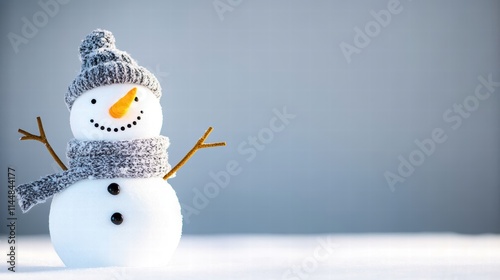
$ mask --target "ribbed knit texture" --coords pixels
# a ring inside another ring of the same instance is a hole
[[[78,96],[91,89],[104,85],[130,83],[144,86],[148,88],[154,93],[157,98],[161,98],[161,87],[156,77],[144,67],[139,66],[135,60],[127,53],[116,48],[114,35],[109,31],[98,29],[90,33],[81,43],[80,48],[81,71],[68,88],[65,97],[65,101],[69,110]]]

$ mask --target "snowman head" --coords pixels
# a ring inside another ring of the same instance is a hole
[[[160,134],[163,119],[162,114],[162,110],[159,101],[149,89],[141,85],[129,84],[113,84],[94,88],[85,92],[75,100],[70,113],[70,121],[71,129],[75,138],[81,140],[125,140],[154,137]]]
[[[89,34],[82,42],[80,47],[81,71],[68,88],[64,99],[70,111],[70,125],[75,138],[81,140],[125,140],[154,137],[160,134],[163,118],[159,100],[161,96],[161,87],[155,76],[145,68],[138,65],[136,61],[127,53],[116,48],[115,39],[111,32],[98,29]]]

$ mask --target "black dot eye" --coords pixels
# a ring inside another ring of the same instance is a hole
[[[92,104],[96,104],[96,99],[92,99],[91,102]]]
[[[135,96],[134,101],[138,102],[139,100],[137,96],[136,98]]]
[[[108,187],[107,189],[110,194],[114,195],[118,195],[120,193],[120,189],[118,184],[116,183],[111,183]]]
[[[123,217],[121,213],[118,212],[114,213],[111,217],[111,222],[116,225],[120,225],[123,221]]]

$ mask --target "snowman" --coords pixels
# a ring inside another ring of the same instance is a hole
[[[166,180],[174,174],[198,149],[225,145],[225,143],[203,143],[213,129],[208,129],[183,159],[172,169],[168,163],[167,150],[170,139],[160,135],[163,117],[160,103],[161,89],[157,79],[146,69],[138,65],[129,54],[116,48],[112,32],[98,29],[89,34],[82,42],[80,47],[81,71],[69,87],[64,99],[70,111],[70,125],[74,138],[68,142],[67,152],[69,170],[52,149],[46,138],[40,117],[38,118],[39,136],[20,130],[24,136],[20,140],[37,140],[43,143],[64,171],[44,177],[37,181],[17,186],[16,193],[21,208],[25,213],[35,205],[53,197],[50,209],[49,227],[52,244],[65,265],[69,267],[134,266],[142,267],[165,266],[171,258],[180,240],[182,229],[181,208],[175,192]]]

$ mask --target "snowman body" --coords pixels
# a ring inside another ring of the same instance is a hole
[[[141,178],[118,178],[98,179],[91,178],[79,181],[54,196],[51,206],[49,218],[49,227],[52,243],[56,251],[66,266],[73,267],[125,266],[163,266],[167,264],[179,243],[182,230],[182,219],[180,205],[174,189],[161,177]],[[70,124],[74,137],[79,140],[99,140],[114,141],[139,139],[160,136],[163,117],[159,99],[146,87],[133,84],[113,84],[94,88],[84,93],[75,100],[70,113]]]
[[[52,242],[56,251],[67,267],[131,266],[147,267],[152,266],[165,266],[174,252],[180,239],[182,228],[182,221],[179,203],[175,192],[169,184],[161,178],[112,178],[114,179],[83,180],[76,183],[53,198],[50,211],[49,226]],[[113,215],[121,215],[121,220],[112,221]]]

